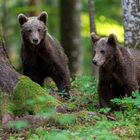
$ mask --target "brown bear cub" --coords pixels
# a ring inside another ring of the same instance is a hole
[[[53,79],[57,86],[60,91],[64,91],[68,94],[65,96],[69,97],[69,91],[71,86],[70,83],[70,75],[68,65],[68,60],[60,44],[53,39],[48,32],[47,24],[48,18],[48,16],[46,12],[42,12],[39,17],[27,17],[23,14],[19,14],[18,17],[20,25],[22,40],[22,45],[21,54],[23,69],[23,74],[29,77],[34,81],[41,85],[43,84],[44,80],[46,77],[50,77]]]
[[[109,107],[110,105],[110,100],[114,98],[123,97],[126,95],[131,96],[132,91],[140,90],[140,52],[136,51],[137,50],[121,47],[120,48],[117,44],[117,40],[115,35],[114,34],[110,34],[108,38],[102,38],[98,37],[95,33],[92,33],[91,36],[92,41],[94,44],[94,57],[92,61],[94,65],[98,66],[99,68],[99,83],[98,88],[99,98],[99,102],[101,107]]]

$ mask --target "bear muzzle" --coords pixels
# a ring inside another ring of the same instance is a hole
[[[95,65],[97,65],[97,61],[96,60],[92,60],[92,63]]]
[[[39,45],[40,44],[40,40],[36,38],[32,38],[34,39],[31,39],[31,43],[34,45]]]

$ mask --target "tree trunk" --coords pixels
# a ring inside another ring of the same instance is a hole
[[[20,75],[21,74],[18,74],[10,64],[9,59],[8,61],[7,55],[5,51],[4,47],[2,43],[0,43],[0,86],[1,90],[7,93],[11,93],[11,90],[12,92],[19,79]]]
[[[10,93],[13,91],[16,85],[19,80],[20,74],[16,72],[10,63],[4,47],[4,44],[1,39],[0,44],[0,89],[4,92],[9,94]]]
[[[92,0],[88,0],[89,16],[90,24],[90,32],[96,32],[95,20],[95,16],[94,3],[96,1]],[[97,79],[98,77],[99,68],[95,66],[93,66],[92,69],[93,74]],[[93,56],[93,47],[91,51],[92,53],[92,58]]]
[[[61,42],[64,49],[69,59],[69,64],[70,70],[73,76],[74,75],[80,73],[81,69],[81,44],[80,25],[81,21],[80,20],[81,2],[80,0],[60,0],[60,5],[61,23]]]
[[[88,0],[88,5],[89,13],[90,27],[90,31],[92,32],[96,32],[95,19],[95,15],[94,4],[94,0]]]
[[[124,25],[125,33],[125,45],[126,47],[130,47],[139,48],[140,46],[140,1],[138,0],[122,0],[123,14]]]

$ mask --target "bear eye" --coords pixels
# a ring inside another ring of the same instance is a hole
[[[105,54],[105,51],[103,50],[99,51],[103,54]]]
[[[38,29],[38,32],[42,31],[40,30],[42,29]]]
[[[30,33],[33,31],[30,29],[27,31]]]

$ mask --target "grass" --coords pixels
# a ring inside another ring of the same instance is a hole
[[[100,140],[138,140],[140,137],[140,100],[140,94],[137,92],[133,93],[133,98],[115,99],[112,102],[115,104],[119,104],[120,110],[113,111],[109,113],[110,109],[106,108],[100,109],[98,103],[98,98],[97,89],[98,81],[95,79],[88,76],[84,76],[82,77],[78,77],[72,82],[72,86],[73,98],[70,100],[63,102],[69,109],[74,110],[78,110],[72,113],[61,114],[61,113],[56,114],[56,113],[49,114],[49,111],[47,112],[51,118],[46,125],[42,126],[41,124],[31,129],[24,129],[29,124],[26,122],[18,121],[11,124],[11,127],[17,128],[16,133],[11,133],[9,137],[10,140],[14,140],[17,139],[22,140],[22,138],[26,138],[28,140],[64,140],[91,140],[95,139]],[[2,128],[0,131],[1,135]],[[50,85],[49,88],[50,90]]]

